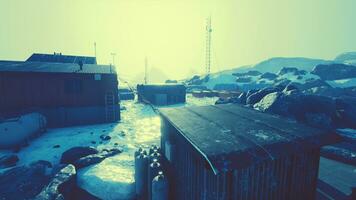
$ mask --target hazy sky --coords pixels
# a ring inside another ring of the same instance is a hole
[[[94,55],[94,42],[97,43],[98,62],[104,64],[112,63],[111,52],[117,53],[116,62],[120,76],[131,80],[144,70],[144,59],[147,55],[149,68],[156,68],[173,78],[182,78],[193,72],[204,72],[205,50],[205,23],[208,16],[212,16],[212,71],[220,70],[248,64],[252,64],[273,56],[300,56],[332,59],[341,52],[356,50],[356,0],[0,0],[0,60],[24,60],[34,52],[52,53],[59,52],[65,54]]]

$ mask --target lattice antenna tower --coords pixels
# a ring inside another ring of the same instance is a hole
[[[207,18],[206,27],[206,67],[205,65],[206,70],[206,74],[210,74],[211,66],[211,40],[212,30],[211,21],[211,17],[209,17]]]

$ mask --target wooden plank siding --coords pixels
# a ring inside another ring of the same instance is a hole
[[[118,83],[116,74],[101,74],[101,80],[94,80],[94,74],[72,73],[45,73],[23,72],[0,72],[0,113],[16,112],[39,107],[43,108],[52,107],[69,107],[92,106],[105,106],[105,93],[108,91],[113,91],[115,98],[115,103],[118,104],[118,93],[117,91]],[[73,81],[77,81],[79,89],[70,90],[70,85]]]

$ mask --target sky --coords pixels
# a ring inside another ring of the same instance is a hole
[[[271,57],[306,57],[330,59],[343,52],[356,51],[356,0],[350,0],[0,0],[0,60],[24,60],[34,52],[41,53],[61,52],[61,54],[94,56],[94,42],[97,46],[97,59],[100,64],[108,64],[114,62],[111,53],[115,53],[115,64],[120,77],[129,81],[142,80],[146,56],[148,61],[149,80],[160,78],[181,79],[196,73],[205,73],[205,49],[206,37],[205,30],[206,18],[211,16],[212,26],[212,50],[211,54],[212,64],[211,68],[212,72],[245,65],[254,64]]]

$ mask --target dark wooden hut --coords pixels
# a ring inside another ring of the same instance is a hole
[[[320,146],[337,141],[337,137],[334,133],[317,130],[276,116],[266,114],[236,105],[210,105],[212,106],[175,108],[168,108],[160,109],[162,125],[161,147],[168,164],[170,191],[170,199],[182,199],[186,200],[207,199],[211,200],[228,199],[282,199],[315,199],[318,173]]]
[[[5,118],[29,112],[39,112],[45,115],[50,127],[58,127],[85,124],[112,122],[117,122],[120,118],[120,112],[118,100],[118,84],[117,75],[112,66],[96,65],[96,59],[92,57],[87,57],[67,56],[59,54],[52,55],[44,54],[34,54],[26,62],[12,61],[0,61],[0,117]]]
[[[137,85],[137,89],[138,99],[141,102],[148,102],[154,105],[158,105],[159,106],[177,104],[186,102],[186,88],[184,85],[178,84],[165,84],[161,85]]]

